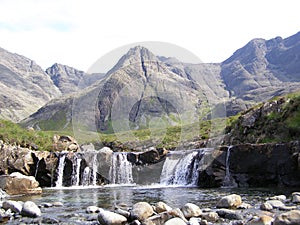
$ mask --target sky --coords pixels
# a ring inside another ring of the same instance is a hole
[[[100,58],[118,48],[138,42],[160,42],[173,44],[194,54],[203,62],[221,62],[231,56],[235,50],[242,47],[253,38],[260,38],[269,39],[279,36],[284,38],[292,35],[300,31],[299,0],[188,0],[154,0],[150,1],[134,0],[112,0],[108,1],[94,0],[0,0],[0,47],[25,56],[33,60],[45,69],[56,63],[68,65],[86,72]]]

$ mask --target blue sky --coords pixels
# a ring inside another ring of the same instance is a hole
[[[45,69],[56,62],[72,66],[85,71],[102,56],[114,49],[134,42],[153,41],[159,41],[171,43],[182,47],[195,54],[204,62],[220,62],[226,59],[236,50],[244,45],[253,38],[263,38],[268,39],[278,36],[287,37],[300,31],[300,15],[298,11],[300,5],[297,0],[287,0],[283,1],[275,0],[193,0],[186,1],[168,0],[159,1],[121,0],[101,1],[95,0],[0,0],[0,47],[26,56],[34,60]]]

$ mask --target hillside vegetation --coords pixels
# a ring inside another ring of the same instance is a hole
[[[235,116],[227,118],[226,122],[227,126],[225,130],[225,144],[258,143],[278,143],[299,140],[300,134],[300,92],[296,92],[282,97],[277,97],[265,103],[259,104]],[[127,132],[107,134],[103,133],[96,134],[97,138],[89,133],[76,137],[81,144],[93,143],[98,148],[104,146],[108,146],[117,151],[127,151],[140,150],[153,146],[158,148],[175,149],[176,147],[183,148],[189,148],[204,147],[209,138],[213,138],[219,135],[222,136],[224,132],[223,127],[212,126],[216,124],[221,124],[224,119],[220,119],[200,121],[200,124],[192,124],[180,126],[173,126],[165,128],[132,130]],[[44,131],[38,131],[30,129],[26,129],[10,121],[0,120],[0,140],[7,143],[35,149],[53,151],[53,134],[66,135],[73,135],[71,129],[55,131],[56,130]],[[212,128],[214,132],[212,135]]]

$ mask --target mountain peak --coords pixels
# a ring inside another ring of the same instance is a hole
[[[157,57],[148,49],[142,46],[136,46],[131,48],[130,48],[127,53],[123,55],[117,63],[107,74],[110,74],[114,72],[123,67],[125,67],[132,64],[142,63],[148,61],[159,61]]]

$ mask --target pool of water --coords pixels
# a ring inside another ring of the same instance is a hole
[[[201,208],[215,208],[217,201],[223,196],[234,193],[241,195],[244,202],[248,203],[258,208],[260,203],[262,203],[266,197],[282,194],[289,196],[293,190],[287,189],[232,189],[227,188],[209,189],[203,189],[192,187],[178,187],[170,186],[164,187],[159,185],[143,186],[125,186],[114,185],[110,186],[88,187],[78,187],[55,189],[43,189],[43,193],[41,195],[31,196],[23,196],[15,197],[12,199],[25,201],[30,200],[39,205],[45,203],[62,202],[64,207],[41,208],[43,216],[50,217],[58,221],[67,223],[68,224],[92,224],[83,220],[78,222],[79,218],[87,218],[90,216],[85,213],[86,208],[92,205],[111,210],[116,205],[125,205],[129,207],[138,202],[145,201],[153,204],[159,201],[163,201],[173,208],[177,207],[181,207],[188,202],[196,204]],[[17,224],[15,220],[14,222],[9,222],[9,224]]]

